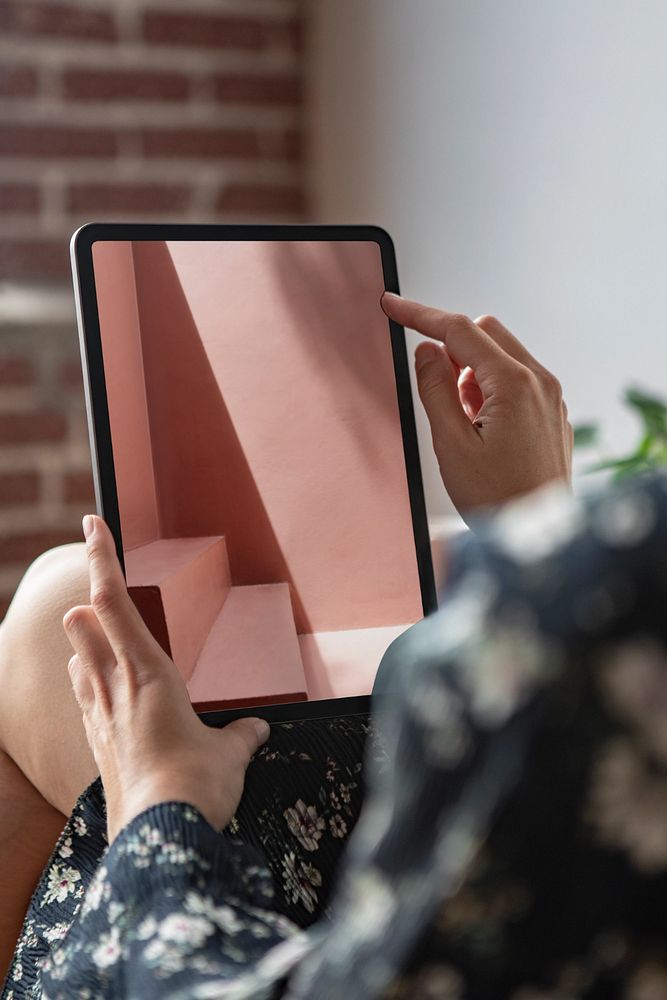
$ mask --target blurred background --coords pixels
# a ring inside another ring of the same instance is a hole
[[[395,240],[402,290],[413,297],[472,315],[488,312],[498,315],[561,380],[573,421],[600,423],[606,454],[627,452],[637,437],[637,424],[620,399],[629,384],[660,394],[667,388],[667,338],[662,329],[667,303],[667,61],[667,8],[662,0],[543,0],[175,0],[0,0],[0,617],[27,563],[46,547],[80,537],[80,515],[92,507],[90,467],[69,273],[68,240],[75,227],[92,220],[372,222],[386,227]],[[431,520],[448,524],[451,512],[429,453],[428,434],[421,422],[427,498]]]

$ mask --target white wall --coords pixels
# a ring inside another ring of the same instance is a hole
[[[313,215],[320,222],[377,222],[389,230],[396,242],[402,290],[411,296],[474,316],[486,311],[498,315],[563,382],[573,420],[601,419],[612,454],[635,442],[635,423],[620,402],[621,391],[629,382],[667,393],[667,5],[664,0],[311,0],[312,37],[311,110]],[[430,509],[438,513],[446,509],[433,467],[427,474]]]

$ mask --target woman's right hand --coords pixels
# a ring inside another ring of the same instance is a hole
[[[496,319],[485,315],[474,321],[468,317],[431,308],[386,292],[381,305],[390,319],[433,340],[419,344],[414,355],[419,393],[430,423],[433,444],[445,488],[462,517],[480,508],[495,506],[555,480],[570,484],[573,436],[559,381],[530,354],[517,338]]]

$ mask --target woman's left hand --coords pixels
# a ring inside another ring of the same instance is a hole
[[[182,679],[175,666],[149,632],[129,596],[110,532],[103,519],[90,515],[83,519],[91,581],[91,605],[72,608],[62,621],[75,653],[69,664],[70,677],[82,713],[87,738],[100,772],[106,795],[109,843],[138,813],[160,802],[177,800],[195,805],[216,830],[227,826],[238,806],[250,757],[269,736],[269,725],[261,719],[242,718],[217,731],[204,725],[195,714]]]

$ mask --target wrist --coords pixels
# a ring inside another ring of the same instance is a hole
[[[192,783],[170,775],[153,777],[149,780],[138,783],[124,792],[117,802],[113,802],[113,796],[107,796],[107,807],[109,844],[115,839],[123,828],[127,826],[142,813],[149,809],[167,803],[177,802],[190,805],[198,811],[215,830],[216,825],[210,809],[200,795],[194,792]]]

